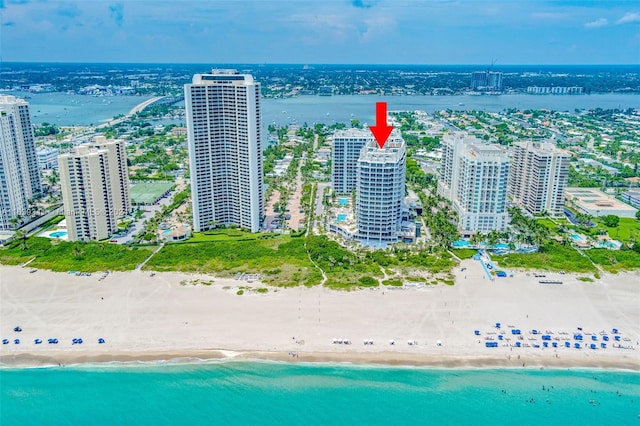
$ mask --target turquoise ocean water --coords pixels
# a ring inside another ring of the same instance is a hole
[[[640,424],[640,373],[594,370],[467,370],[288,364],[264,362],[224,362],[176,365],[112,365],[0,370],[0,425],[102,425],[253,424],[272,425],[295,424],[509,424],[613,425]]]

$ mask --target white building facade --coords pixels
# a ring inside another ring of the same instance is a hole
[[[349,194],[356,189],[357,177],[357,166],[363,146],[375,142],[375,139],[369,129],[350,128],[336,131],[333,137],[332,162],[332,189],[337,194]],[[398,143],[403,142],[399,130],[393,130],[387,141]]]
[[[357,173],[357,164],[362,148],[368,143],[374,142],[374,138],[370,130],[353,128],[349,129],[336,131],[333,137],[332,164],[332,188],[335,193],[340,194],[348,194],[356,189]]]
[[[39,196],[42,190],[34,136],[28,103],[24,100],[9,96],[0,95],[0,230],[15,229],[28,220],[29,210],[29,200]]]
[[[469,137],[466,133],[458,132],[445,135],[442,141],[443,153],[441,169],[441,178],[438,184],[438,193],[451,201],[459,217],[458,228],[463,235],[469,235],[479,232],[504,231],[508,225],[509,219],[507,208],[507,187],[510,163],[506,150],[499,146],[486,144],[474,137]]]
[[[383,148],[379,148],[374,140],[362,147],[357,163],[356,190],[356,209],[357,239],[365,244],[376,245],[384,245],[388,243],[398,241],[401,229],[401,218],[405,189],[406,153],[404,141],[396,134],[393,139],[387,141]]]
[[[519,142],[514,144],[510,170],[510,175],[508,187],[508,195],[514,203],[524,208],[532,214],[540,214],[545,212],[552,216],[558,217],[563,215],[565,197],[564,192],[568,179],[570,155],[565,151],[559,149],[552,143],[546,142],[542,143],[534,142]]]
[[[219,225],[235,225],[255,232],[259,232],[264,210],[263,175],[261,132],[260,86],[251,75],[240,74],[234,70],[213,70],[211,74],[196,74],[190,84],[184,86],[193,212],[194,231],[204,231]]]

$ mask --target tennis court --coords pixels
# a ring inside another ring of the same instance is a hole
[[[169,193],[174,184],[170,182],[161,181],[163,182],[149,182],[131,183],[130,190],[131,202],[135,205],[150,205],[154,204],[158,201],[165,195]]]

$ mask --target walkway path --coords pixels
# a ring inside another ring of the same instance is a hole
[[[136,266],[136,270],[141,270],[148,261],[158,252],[164,247],[165,243],[163,241],[158,247],[158,248],[151,253],[145,260],[138,265]]]

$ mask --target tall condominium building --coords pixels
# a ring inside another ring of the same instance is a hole
[[[124,216],[132,211],[127,164],[127,160],[124,140],[117,139],[113,140],[107,140],[103,135],[95,137],[91,146],[97,149],[103,149],[107,151],[110,170],[109,176],[110,176],[113,201],[113,207],[116,217]]]
[[[240,74],[234,70],[213,70],[211,74],[195,74],[191,84],[185,85],[185,97],[194,227],[195,231],[209,230],[219,224],[240,226],[254,232],[259,231],[264,209],[261,131],[260,86],[251,75]]]
[[[356,210],[357,238],[364,243],[373,244],[382,244],[397,241],[401,227],[401,215],[403,200],[405,196],[405,181],[406,161],[405,142],[397,135],[391,140],[387,141],[383,148],[379,148],[375,141],[368,142],[361,150],[357,163],[356,178]]]
[[[369,129],[362,129],[352,128],[338,131],[333,135],[332,166],[332,185],[333,191],[339,194],[347,194],[356,189],[357,173],[357,162],[360,157],[362,149],[366,144],[375,141],[374,137]],[[402,140],[399,131],[393,131],[389,138],[389,141],[398,142]]]
[[[508,214],[506,209],[507,195],[507,184],[509,172],[509,159],[506,151],[499,146],[484,144],[478,139],[461,132],[445,135],[442,142],[443,152],[441,171],[441,178],[438,185],[439,194],[449,199],[452,203],[459,216],[459,229],[464,235],[495,230],[501,231],[505,229],[508,223]]]
[[[483,71],[477,71],[472,73],[471,86],[471,90],[503,91],[503,72]]]
[[[552,143],[523,142],[514,143],[508,188],[508,195],[512,198],[513,202],[525,208],[532,214],[538,214],[546,212],[553,216],[559,216],[563,215],[564,199],[564,189],[568,181],[569,165],[570,156],[567,152],[559,149]]]
[[[29,200],[41,194],[41,182],[33,131],[29,109],[29,105],[26,101],[10,96],[0,95],[0,229],[14,229],[27,220],[29,205]]]
[[[98,149],[86,145],[77,147],[68,153],[62,154],[58,157],[60,181],[62,191],[64,211],[67,225],[69,241],[85,241],[106,239],[117,230],[114,190],[112,186],[112,174],[118,174],[118,167],[113,167],[110,162],[110,152],[106,149]]]

